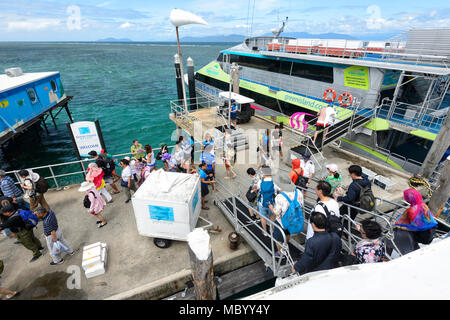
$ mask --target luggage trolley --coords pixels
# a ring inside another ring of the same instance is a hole
[[[152,172],[134,194],[132,198],[132,203],[138,231],[140,235],[154,238],[154,244],[160,248],[168,248],[172,240],[187,241],[187,236],[196,226],[199,218],[204,221],[207,225],[200,227],[206,229],[210,228],[214,225],[209,221],[200,216],[201,206],[200,177],[196,175],[172,172],[167,172],[161,169]]]

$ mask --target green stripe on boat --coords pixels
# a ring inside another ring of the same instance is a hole
[[[343,138],[341,138],[341,140],[359,148],[365,151],[382,160],[392,166],[403,171],[405,171],[402,167],[382,154],[365,146],[362,145],[355,142],[353,142]]]
[[[410,131],[410,134],[423,138],[429,140],[433,141],[436,139],[437,135],[437,134],[430,132],[419,129],[418,130],[414,130]]]

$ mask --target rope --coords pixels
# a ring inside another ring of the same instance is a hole
[[[426,179],[421,176],[417,174],[414,175],[414,176],[409,179],[408,184],[411,188],[417,189],[418,186],[423,185],[427,188],[428,192],[428,197],[431,197],[433,191],[430,184]]]

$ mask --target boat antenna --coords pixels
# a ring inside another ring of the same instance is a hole
[[[286,24],[288,20],[288,18],[287,16],[284,22],[283,20],[282,26],[278,29],[273,29],[272,32],[274,34],[274,38],[278,38],[282,32],[283,32]]]

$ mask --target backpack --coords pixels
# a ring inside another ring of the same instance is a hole
[[[274,196],[275,190],[273,181],[266,181],[262,180],[260,187],[260,195],[262,199],[262,206],[268,209],[270,203],[273,205],[274,201]]]
[[[31,225],[34,227],[36,227],[39,221],[38,217],[32,212],[28,210],[26,210],[18,209],[14,215],[18,215],[22,218],[25,223],[26,224]]]
[[[84,207],[89,209],[91,205],[91,202],[87,193],[84,198],[83,203]],[[96,198],[95,194],[93,194],[95,193],[91,191],[88,193],[92,193],[94,196],[94,198]]]
[[[303,175],[304,171],[303,168],[300,168],[301,171],[300,175],[296,170],[292,170],[297,176],[297,178],[294,184],[294,185],[299,186],[301,186],[301,182]]]
[[[281,218],[282,226],[289,231],[290,234],[294,234],[298,233],[302,231],[304,222],[303,213],[301,206],[297,199],[297,194],[298,190],[295,188],[294,198],[295,199],[291,201],[289,197],[284,193],[281,194],[289,201],[289,206],[286,212]]]
[[[48,191],[49,187],[48,183],[44,177],[40,177],[36,183],[35,184],[35,191],[38,193],[42,194]]]
[[[103,169],[105,178],[106,177],[111,177],[115,168],[115,164],[113,159],[109,158],[101,158],[102,162],[103,163],[99,166]]]
[[[342,236],[343,232],[343,225],[340,218],[330,213],[326,205],[322,202],[318,202],[318,206],[319,205],[324,209],[327,219],[327,226],[326,230],[329,232],[333,232],[337,234],[340,238]]]
[[[370,186],[368,186],[364,187],[359,184],[355,182],[358,187],[360,188],[359,205],[360,208],[367,211],[372,211],[375,207],[375,198],[372,191]]]

